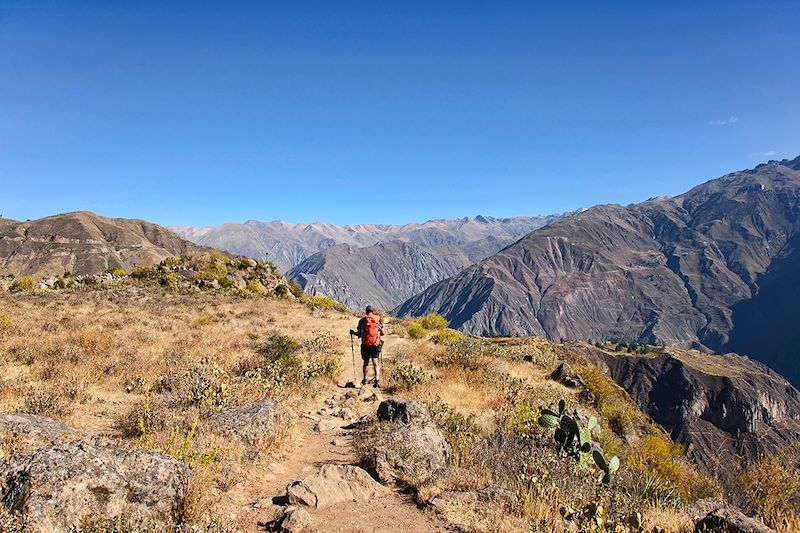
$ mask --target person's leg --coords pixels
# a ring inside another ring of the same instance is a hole
[[[369,354],[365,351],[366,347],[362,345],[361,350],[362,360],[363,364],[362,371],[362,385],[366,384],[367,378],[367,374],[369,362]]]
[[[376,357],[372,359],[373,366],[375,379],[375,384],[378,385],[380,380],[380,361],[379,357]]]

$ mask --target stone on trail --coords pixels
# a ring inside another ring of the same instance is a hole
[[[414,484],[427,480],[445,468],[452,449],[437,424],[431,418],[426,408],[420,402],[397,399],[391,399],[380,403],[378,410],[378,419],[388,424],[387,431],[382,435],[374,448],[374,467],[379,479],[384,482],[402,481]]]
[[[306,509],[292,506],[286,508],[283,519],[280,524],[281,531],[287,533],[300,533],[304,531],[308,531],[312,523],[312,518],[310,514]]]
[[[348,465],[324,464],[318,473],[307,477],[301,481],[295,481],[287,487],[287,495],[290,504],[300,504],[318,508],[324,508],[346,502],[365,502],[385,495],[390,491],[378,483],[364,470],[356,466]]]

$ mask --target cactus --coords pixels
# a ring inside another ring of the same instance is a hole
[[[620,464],[618,457],[613,455],[608,462],[599,450],[592,451],[591,431],[597,426],[597,420],[594,416],[588,419],[586,427],[582,427],[578,421],[577,411],[572,415],[566,413],[566,406],[565,401],[561,399],[557,409],[544,409],[541,414],[539,420],[540,425],[547,428],[555,429],[554,436],[558,450],[576,459],[581,466],[587,466],[593,461],[603,473],[601,479],[604,484],[609,485],[611,477],[617,470]]]
[[[612,474],[613,474],[619,469],[620,462],[617,456],[613,456],[607,461],[601,452],[595,450],[592,455],[595,463],[600,470],[604,472],[601,478],[603,483],[606,485],[610,484]]]

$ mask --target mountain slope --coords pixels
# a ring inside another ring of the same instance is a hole
[[[515,240],[556,219],[562,215],[547,216],[497,218],[481,216],[449,220],[433,220],[422,223],[412,223],[400,225],[363,225],[341,226],[326,223],[292,224],[281,221],[266,222],[248,221],[244,224],[230,223],[210,228],[196,228],[172,227],[178,234],[195,243],[263,260],[266,254],[283,272],[287,272],[315,253],[339,244],[364,247],[394,240],[401,240],[425,247],[447,245],[458,245],[491,237]]]
[[[793,161],[772,162],[705,183],[675,198],[661,198],[626,207],[611,205],[596,207],[541,228],[497,254],[451,278],[438,283],[402,304],[396,311],[401,316],[438,312],[446,316],[453,326],[472,333],[495,335],[542,335],[554,339],[595,339],[616,337],[650,343],[726,351],[733,343],[744,347],[755,332],[744,323],[756,305],[764,306],[759,290],[777,283],[777,295],[797,271],[796,239],[800,228],[800,158]],[[800,370],[796,362],[778,360],[773,352],[750,343],[749,353],[777,369],[795,383],[800,382]],[[781,307],[769,307],[777,317],[798,316],[798,300],[783,298]],[[776,339],[784,335],[780,321],[765,322],[757,334]]]
[[[330,296],[355,310],[370,304],[383,309],[390,309],[434,283],[457,273],[477,261],[489,256],[514,241],[491,237],[460,245],[447,245],[423,247],[405,241],[392,241],[368,247],[357,247],[346,244],[338,244],[313,255],[288,272],[287,276],[295,280],[306,293]]]
[[[774,452],[800,439],[800,393],[781,376],[761,363],[731,353],[710,358],[701,352],[663,349],[646,355],[614,355],[592,347],[581,345],[572,347],[600,366],[625,390],[644,412],[667,431],[675,442],[684,445],[690,458],[706,472],[716,477],[736,493],[740,491],[736,483],[743,467],[765,454]]]
[[[121,267],[129,270],[139,264],[151,264],[156,263],[171,255],[178,255],[200,250],[198,246],[182,239],[166,228],[141,220],[104,217],[83,211],[61,214],[26,222],[4,221],[0,226],[0,274],[16,276],[32,276],[37,278],[63,275],[66,271],[75,275],[94,274],[109,268]]]

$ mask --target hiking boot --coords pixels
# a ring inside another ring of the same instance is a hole
[[[363,378],[361,382],[362,387],[366,385],[367,383],[367,379],[365,378]]]
[[[375,389],[376,388],[380,388],[380,382],[377,380],[375,380],[373,385]]]

